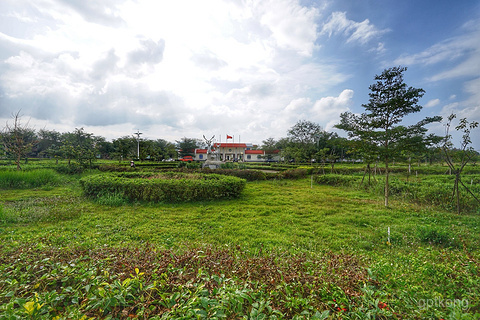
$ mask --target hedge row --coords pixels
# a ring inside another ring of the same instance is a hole
[[[214,174],[190,174],[175,172],[156,173],[138,172],[126,172],[124,173],[107,173],[85,177],[80,180],[81,185],[85,194],[90,197],[115,196],[119,196],[133,201],[138,200],[143,201],[166,202],[179,202],[205,200],[210,200],[222,198],[231,198],[238,197],[241,193],[245,186],[246,180],[235,177],[225,176]]]

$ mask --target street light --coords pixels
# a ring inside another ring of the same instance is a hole
[[[140,159],[139,154],[139,146],[140,136],[142,133],[141,134],[137,128],[137,132],[133,134],[136,134],[137,136],[137,159]]]

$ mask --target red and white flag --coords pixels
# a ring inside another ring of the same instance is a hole
[[[229,135],[227,135],[226,138],[229,139],[233,139],[233,137]]]

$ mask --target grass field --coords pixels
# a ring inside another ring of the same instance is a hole
[[[84,197],[76,177],[54,174],[43,186],[0,188],[0,318],[65,319],[115,318],[200,319],[206,318],[251,319],[478,319],[480,315],[480,216],[475,213],[458,215],[433,206],[429,207],[394,199],[388,209],[383,206],[383,198],[364,191],[313,184],[310,178],[295,180],[250,181],[238,199],[182,203],[129,203],[121,199],[104,197],[94,201]]]

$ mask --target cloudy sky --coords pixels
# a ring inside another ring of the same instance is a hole
[[[400,1],[386,0],[205,0],[0,0],[0,128],[20,109],[24,120],[36,129],[46,129],[67,132],[82,127],[88,132],[111,139],[133,134],[139,129],[145,138],[175,141],[183,137],[196,138],[216,136],[217,140],[225,141],[226,134],[235,135],[235,141],[259,143],[270,137],[277,139],[287,136],[287,131],[299,120],[314,121],[330,132],[343,111],[363,112],[361,105],[368,102],[369,87],[375,75],[392,66],[406,66],[405,82],[410,86],[422,88],[427,92],[421,100],[424,110],[408,121],[435,115],[448,116],[453,110],[458,116],[480,121],[480,2],[476,0],[404,0]],[[473,137],[476,149],[480,150],[480,133]],[[439,125],[430,129],[443,134],[443,127]]]

